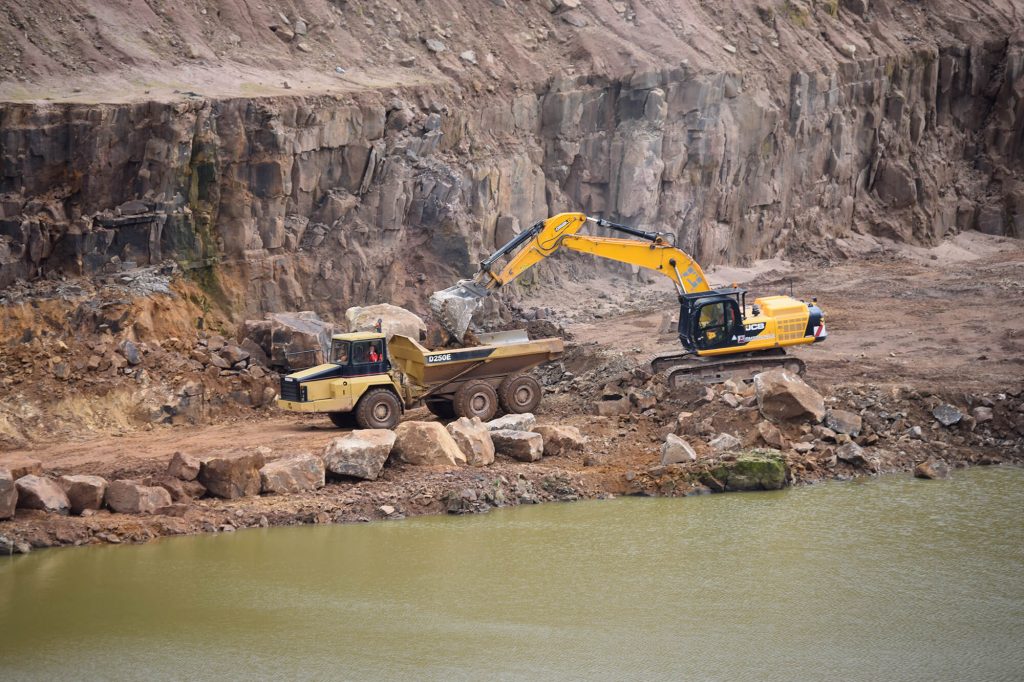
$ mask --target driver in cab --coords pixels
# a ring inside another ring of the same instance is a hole
[[[721,332],[724,325],[723,305],[708,305],[702,308],[700,315],[700,327],[708,341],[716,339]]]

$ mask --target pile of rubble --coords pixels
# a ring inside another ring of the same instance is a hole
[[[960,397],[965,407],[957,407],[939,396],[898,389],[842,389],[827,399],[797,376],[780,369],[758,374],[751,385],[727,381],[715,387],[704,386],[694,389],[698,394],[671,421],[663,417],[664,403],[648,404],[645,397],[658,394],[657,387],[635,388],[639,376],[624,376],[607,385],[593,409],[600,415],[622,415],[616,419],[645,419],[662,424],[660,461],[642,474],[628,478],[635,488],[660,490],[666,477],[698,482],[715,491],[778,487],[790,482],[805,482],[910,470],[923,477],[944,477],[956,466],[1017,461],[1024,452],[1024,392]],[[765,480],[747,477],[739,483],[722,481],[712,473],[719,467],[748,466],[747,456],[762,463],[754,469],[773,474]]]

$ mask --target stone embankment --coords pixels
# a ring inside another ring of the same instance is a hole
[[[298,452],[277,456],[264,446],[247,453],[218,456],[176,453],[162,470],[141,478],[110,480],[94,475],[52,475],[35,460],[14,462],[0,474],[0,545],[7,552],[26,552],[33,547],[104,542],[143,542],[160,535],[226,531],[255,526],[360,521],[432,513],[476,513],[507,505],[631,494],[676,496],[731,491],[774,490],[789,485],[913,470],[919,478],[945,478],[959,465],[1024,462],[1024,393],[966,396],[967,405],[958,406],[932,395],[899,396],[845,390],[826,398],[799,377],[777,370],[759,374],[751,384],[724,383],[714,388],[695,385],[686,397],[669,396],[653,403],[627,398],[596,401],[591,410],[600,414],[603,404],[615,401],[623,411],[611,417],[595,414],[576,426],[539,419],[531,414],[507,415],[487,423],[463,418],[445,425],[437,421],[405,421],[394,430],[356,430],[331,439],[320,453]],[[634,370],[605,385],[604,394],[641,396],[664,392],[650,376]]]

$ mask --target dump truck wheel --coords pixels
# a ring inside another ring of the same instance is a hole
[[[499,387],[498,393],[502,408],[509,413],[520,414],[534,411],[540,403],[542,398],[542,388],[539,382],[531,376],[525,375],[516,375],[505,378]]]
[[[337,428],[352,428],[355,424],[355,416],[350,412],[332,412],[327,414],[332,422]]]
[[[477,417],[484,421],[490,421],[495,415],[498,408],[498,403],[496,391],[491,385],[483,381],[467,382],[457,393],[453,402],[455,414],[460,417]]]
[[[374,388],[367,391],[360,400],[355,411],[357,425],[365,429],[392,429],[399,424],[401,416],[401,405],[396,395],[391,391],[385,388]]]
[[[451,400],[437,400],[435,401],[426,401],[426,406],[429,411],[440,419],[445,420],[452,420],[456,418],[455,410]]]

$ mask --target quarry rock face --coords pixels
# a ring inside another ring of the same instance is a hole
[[[267,313],[262,320],[245,320],[239,332],[241,347],[250,346],[266,359],[269,366],[282,369],[299,368],[325,362],[329,356],[331,337],[335,330],[332,323],[324,321],[313,311]]]
[[[259,100],[214,97],[111,104],[6,102],[0,105],[5,137],[0,159],[0,289],[19,278],[100,273],[113,259],[145,266],[167,258],[212,269],[237,292],[241,312],[254,318],[267,311],[312,310],[339,320],[350,305],[382,302],[419,305],[421,277],[443,285],[474,270],[480,257],[531,222],[563,210],[580,210],[646,229],[675,233],[680,246],[705,264],[772,254],[795,239],[807,244],[857,231],[930,244],[963,228],[1024,237],[1024,187],[1019,181],[989,182],[1001,162],[1018,168],[1024,143],[1020,93],[1024,83],[1024,46],[1018,37],[996,36],[973,45],[951,37],[869,47],[854,30],[841,37],[805,32],[818,49],[777,57],[779,77],[748,84],[739,74],[752,67],[735,56],[703,67],[641,65],[628,73],[519,72],[523,90],[478,93],[471,108],[443,84],[412,95],[398,88],[341,95],[284,93]],[[612,30],[588,17],[587,30]],[[986,8],[991,25],[1010,25]],[[681,56],[693,50],[666,37]],[[533,40],[518,34],[514,45],[530,46]],[[557,30],[576,30],[559,20]]]

